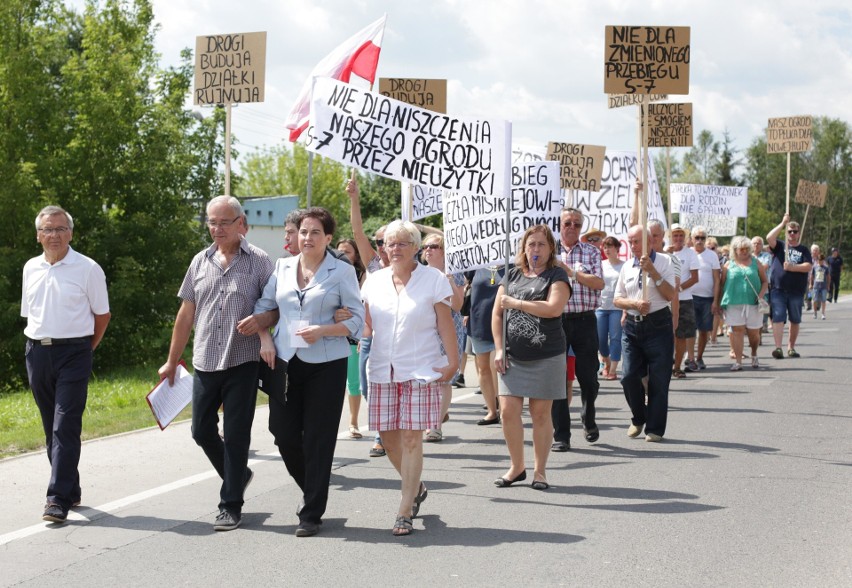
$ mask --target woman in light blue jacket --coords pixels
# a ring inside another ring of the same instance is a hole
[[[310,208],[302,213],[298,225],[299,255],[278,260],[255,310],[256,314],[279,308],[280,318],[272,335],[267,331],[261,331],[261,357],[272,368],[276,361],[286,360],[288,385],[285,397],[270,394],[269,426],[288,471],[303,492],[303,503],[298,507],[299,524],[295,536],[306,537],[317,534],[327,504],[330,475],[344,396],[350,347],[346,337],[359,337],[364,323],[364,312],[355,271],[353,266],[327,253],[335,228],[335,221],[326,209]],[[335,323],[335,312],[342,308],[349,311],[350,318]]]

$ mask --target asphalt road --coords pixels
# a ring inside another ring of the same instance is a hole
[[[318,537],[294,538],[299,491],[288,476],[266,429],[267,409],[259,408],[254,424],[251,465],[257,474],[247,492],[242,528],[227,533],[212,531],[220,482],[191,438],[188,422],[84,443],[82,458],[83,503],[62,526],[40,522],[49,467],[43,452],[0,461],[0,586],[371,586],[414,585],[505,586],[514,584],[584,586],[852,586],[852,404],[850,396],[852,297],[829,306],[827,322],[805,317],[798,346],[802,359],[772,360],[770,335],[760,349],[762,369],[730,374],[726,338],[707,350],[708,370],[672,382],[668,430],[664,443],[654,444],[625,436],[630,421],[619,382],[602,382],[598,405],[600,441],[586,444],[576,418],[571,452],[550,455],[548,474],[552,489],[539,493],[526,484],[500,489],[492,483],[509,464],[500,426],[477,427],[482,401],[473,388],[457,389],[443,443],[427,444],[424,477],[430,491],[410,538],[391,536],[400,481],[385,458],[368,458],[371,439],[346,440],[346,415],[341,422],[328,510]],[[477,381],[470,361],[466,380]]]

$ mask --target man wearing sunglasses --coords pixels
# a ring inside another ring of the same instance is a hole
[[[775,359],[782,359],[784,355],[782,350],[784,326],[789,317],[790,324],[787,356],[793,358],[800,357],[795,347],[801,321],[804,296],[807,290],[808,276],[814,264],[808,248],[800,244],[800,225],[794,221],[790,221],[789,213],[786,212],[780,224],[770,231],[767,237],[767,243],[773,255],[770,283],[770,298],[772,326],[776,348],[772,354]],[[777,237],[786,228],[786,243]]]

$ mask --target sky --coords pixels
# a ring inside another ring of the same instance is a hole
[[[386,12],[388,16],[377,77],[443,78],[448,80],[448,113],[458,116],[508,120],[513,123],[513,144],[543,145],[550,141],[604,145],[611,149],[636,150],[636,107],[608,110],[603,89],[604,65],[604,31],[606,25],[691,26],[690,95],[670,97],[670,102],[692,102],[695,134],[706,128],[719,140],[726,129],[740,151],[764,133],[768,118],[798,115],[826,116],[852,122],[852,3],[847,0],[536,0],[153,0],[155,19],[160,27],[155,40],[162,66],[178,64],[181,49],[193,46],[197,35],[268,31],[265,102],[235,107],[232,124],[239,152],[246,154],[287,141],[283,124],[307,75],[316,64],[337,45]]]

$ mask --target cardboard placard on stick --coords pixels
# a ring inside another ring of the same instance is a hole
[[[447,113],[447,79],[384,78],[379,78],[379,93],[384,96],[438,113]]]
[[[649,101],[653,103],[668,100],[668,94],[652,94],[648,95],[640,94],[609,94],[607,97],[607,103],[609,109],[631,106],[639,104],[641,99],[645,103],[649,102]]]
[[[810,150],[812,142],[812,116],[804,115],[769,119],[766,131],[767,154],[803,152]]]
[[[561,188],[566,189],[584,190],[595,192],[600,190],[606,147],[602,146],[553,142],[549,142],[547,147],[546,160],[559,162],[560,168]]]
[[[818,183],[800,179],[798,183],[797,190],[795,196],[795,202],[820,207],[824,207],[828,189],[828,185],[824,183]]]
[[[608,94],[689,94],[690,27],[605,26],[605,77],[604,92]]]
[[[649,104],[648,120],[647,147],[691,147],[693,143],[693,120],[691,103],[671,103],[667,104]]]
[[[266,48],[267,32],[255,32],[233,34],[196,36],[194,95],[194,105],[211,105],[260,102],[264,101]]]

